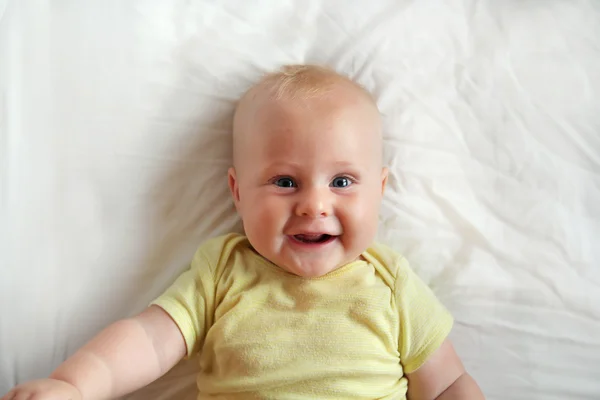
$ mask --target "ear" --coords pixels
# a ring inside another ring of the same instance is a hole
[[[236,208],[239,213],[239,204],[240,200],[239,189],[236,173],[235,169],[231,166],[228,171],[228,183]]]
[[[381,191],[382,195],[383,195],[385,188],[387,184],[389,171],[388,172],[388,168],[384,167],[383,169],[382,167],[381,178]]]

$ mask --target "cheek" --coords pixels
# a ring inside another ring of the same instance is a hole
[[[350,197],[346,199],[338,213],[338,217],[342,225],[353,235],[355,240],[360,241],[367,240],[372,240],[371,238],[376,233],[378,221],[379,207],[379,197],[371,195],[358,195],[360,196]]]
[[[246,197],[241,207],[242,211],[242,217],[246,230],[250,231],[268,232],[281,229],[287,218],[288,212],[285,200],[280,197],[267,194],[263,192],[258,191],[251,196]]]
[[[355,195],[349,196],[343,200],[341,209],[338,211],[343,214],[344,214],[346,219],[362,222],[367,222],[373,215],[378,213],[378,204],[375,197],[369,194],[357,193]]]

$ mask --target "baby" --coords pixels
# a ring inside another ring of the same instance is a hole
[[[448,338],[453,319],[423,282],[411,271],[405,259],[386,246],[375,243],[379,209],[388,174],[382,163],[382,132],[378,108],[369,93],[349,79],[325,68],[314,66],[289,66],[264,78],[243,96],[235,112],[233,134],[233,166],[227,174],[232,195],[244,227],[245,235],[231,234],[206,241],[197,251],[189,269],[180,276],[171,287],[138,316],[115,322],[56,369],[49,378],[25,383],[5,395],[2,400],[54,400],[105,399],[119,397],[145,385],[166,373],[184,357],[198,356],[200,371],[197,382],[201,399],[484,399],[479,387],[467,373]]]

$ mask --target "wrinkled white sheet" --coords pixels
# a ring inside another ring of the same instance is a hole
[[[375,94],[385,120],[385,154],[392,173],[381,218],[380,239],[402,251],[457,318],[452,336],[465,363],[490,399],[600,399],[600,2],[592,0],[500,1],[489,0],[253,1],[154,1],[0,0],[0,392],[27,379],[42,377],[109,322],[139,311],[173,280],[204,238],[240,227],[227,192],[225,174],[230,161],[230,119],[236,97],[262,73],[285,63],[315,62],[328,64],[355,77]],[[194,399],[194,362],[183,365],[130,399]]]

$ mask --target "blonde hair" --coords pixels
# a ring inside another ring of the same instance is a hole
[[[372,95],[363,87],[348,77],[339,73],[336,71],[327,67],[313,64],[293,64],[291,65],[285,65],[277,71],[266,74],[250,91],[255,88],[266,89],[272,98],[276,100],[289,99],[289,100],[308,99],[321,96],[332,90],[335,84],[344,83],[354,87],[364,94],[373,101]]]
[[[245,119],[253,113],[253,105],[258,98],[280,101],[303,101],[321,97],[333,92],[338,85],[344,85],[356,89],[357,93],[362,94],[367,101],[377,110],[377,104],[371,93],[359,84],[348,77],[339,73],[332,69],[323,66],[308,64],[302,65],[297,64],[293,65],[285,65],[277,71],[266,74],[243,94],[236,107],[233,120],[233,145],[234,161],[239,158],[238,154],[242,149],[238,139],[245,126]]]

